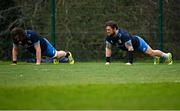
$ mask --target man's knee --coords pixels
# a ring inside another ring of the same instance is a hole
[[[57,56],[58,58],[63,57],[67,54],[66,53],[65,51],[57,51]]]
[[[154,54],[154,50],[152,50],[147,53],[147,54],[152,57],[154,57],[155,53]]]

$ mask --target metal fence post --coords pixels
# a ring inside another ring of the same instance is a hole
[[[163,38],[164,31],[163,29],[164,27],[164,23],[163,25],[164,19],[163,8],[163,4],[164,0],[159,0],[159,29],[160,43],[160,49],[163,50],[163,40],[164,36]]]
[[[55,47],[56,31],[56,2],[55,4],[56,1],[55,0],[51,0],[51,41],[53,46]]]

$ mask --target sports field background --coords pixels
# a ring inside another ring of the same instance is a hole
[[[176,61],[180,59],[180,36],[180,12],[180,0],[55,0],[55,28],[56,32],[52,30],[52,11],[53,7],[50,3],[54,0],[1,0],[0,7],[0,110],[11,109],[92,109],[176,109],[180,109],[180,62]],[[112,57],[113,63],[109,66],[104,66],[104,56],[105,40],[104,23],[109,20],[113,20],[117,22],[120,28],[127,29],[131,34],[141,36],[153,49],[161,49],[161,43],[163,43],[163,51],[168,52],[172,52],[175,63],[171,65],[162,64],[158,65],[153,65],[152,58],[147,59],[145,55],[139,53],[135,55],[135,62],[133,66],[126,66],[122,62],[125,58],[126,52],[120,51],[114,48]],[[5,33],[12,23],[23,28],[36,30],[42,37],[46,37],[53,44],[52,35],[53,32],[56,36],[55,46],[57,50],[71,51],[77,63],[73,65],[65,64],[61,64],[55,65],[51,63],[42,64],[38,66],[32,63],[19,62],[20,61],[30,60],[35,57],[21,47],[20,48],[18,55],[18,65],[14,66],[10,65],[12,46],[12,41],[9,33]],[[163,40],[159,38],[161,33],[163,36]],[[88,61],[99,61],[97,62],[86,62]],[[164,24],[160,25],[161,21]]]
[[[108,20],[112,20],[116,21],[120,28],[128,30],[131,34],[141,36],[153,49],[162,49],[161,44],[163,44],[163,51],[173,53],[174,59],[180,59],[180,48],[176,48],[180,45],[180,21],[179,23],[180,17],[179,13],[180,7],[180,0],[40,0],[1,0],[0,9],[0,52],[0,60],[11,60],[11,55],[12,41],[8,34],[1,37],[1,33],[2,33],[9,28],[7,27],[13,23],[17,26],[23,27],[25,29],[32,29],[36,31],[43,37],[45,37],[53,44],[53,39],[52,33],[55,33],[55,46],[57,50],[71,51],[77,61],[89,61],[104,60],[105,36],[105,29],[104,25]],[[22,49],[19,53],[19,59],[23,60],[26,58],[34,57],[27,51]],[[114,50],[113,57],[118,58],[124,58],[125,52],[117,50]],[[53,25],[52,17],[53,13],[52,11],[53,7],[51,4],[52,1],[55,1],[55,30],[57,31],[52,30]],[[163,15],[162,22],[162,26],[160,24],[160,16]],[[144,58],[144,55],[139,55],[135,56],[139,58]],[[163,1],[163,6],[161,7],[160,1]],[[160,35],[164,35],[162,39],[160,39]],[[159,12],[162,7],[163,11]],[[160,31],[162,27],[162,31]]]
[[[162,65],[154,65],[151,63],[136,63],[132,66],[127,66],[122,63],[113,63],[109,66],[105,66],[103,62],[89,62],[77,63],[73,65],[65,64],[60,64],[56,65],[52,64],[43,64],[39,66],[29,63],[20,63],[15,66],[10,65],[10,62],[0,62],[0,109],[180,109],[180,63],[175,63],[172,65],[160,64]]]

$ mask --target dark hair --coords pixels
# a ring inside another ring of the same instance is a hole
[[[16,41],[16,40],[21,41],[25,39],[25,33],[24,29],[17,27],[16,27],[12,29],[10,33],[12,39]]]
[[[109,22],[108,20],[105,24],[105,26],[109,26],[114,29],[116,29],[114,28],[118,29],[118,26],[116,22],[111,20]]]

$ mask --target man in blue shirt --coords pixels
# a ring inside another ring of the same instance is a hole
[[[127,31],[122,29],[118,29],[118,25],[113,21],[108,21],[105,26],[106,28],[107,37],[106,38],[106,47],[105,51],[106,61],[106,65],[109,65],[110,63],[110,59],[112,52],[111,47],[114,46],[118,47],[118,48],[123,50],[128,51],[128,62],[125,64],[130,65],[134,64],[133,63],[133,52],[142,52],[152,57],[160,57],[165,58],[169,65],[173,63],[172,58],[172,54],[170,53],[165,53],[159,50],[153,50],[142,38],[138,36],[134,36],[132,35]]]
[[[17,63],[18,45],[20,45],[26,48],[27,50],[36,55],[36,63],[38,66],[41,62],[41,56],[46,56],[52,58],[58,58],[64,57],[68,58],[70,64],[74,64],[74,60],[71,53],[69,52],[61,51],[57,51],[49,42],[46,38],[41,38],[35,31],[31,30],[24,30],[21,28],[16,27],[11,30],[11,36],[13,40],[13,44],[12,53],[13,64],[15,64]]]

